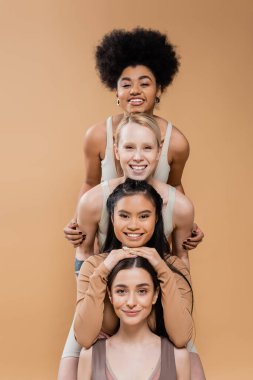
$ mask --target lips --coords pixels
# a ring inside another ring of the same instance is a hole
[[[138,313],[142,310],[132,311],[126,310],[122,310],[125,314],[126,315],[130,317],[134,317],[138,315]]]
[[[127,237],[128,239],[133,241],[138,240],[143,236],[143,233],[136,233],[128,232],[124,232],[124,233]]]
[[[139,166],[135,165],[130,165],[131,168],[136,171],[141,171],[146,170],[144,169],[148,166],[146,165],[137,165]]]
[[[129,165],[129,166],[131,169],[133,174],[131,175],[142,175],[144,174],[147,167],[147,165],[138,165],[134,164],[136,165]]]
[[[143,235],[143,233],[134,233],[124,232],[126,236],[127,235],[129,237],[139,237]]]
[[[144,100],[140,98],[132,98],[128,100],[129,103],[134,106],[139,106],[143,104],[144,102]]]

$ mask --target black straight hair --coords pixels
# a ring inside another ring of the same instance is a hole
[[[135,180],[128,178],[124,182],[117,186],[107,199],[107,209],[109,216],[107,235],[104,245],[102,248],[102,252],[108,253],[115,249],[119,249],[122,248],[122,244],[115,235],[112,221],[114,214],[114,210],[117,203],[121,198],[138,194],[142,194],[148,198],[153,204],[155,206],[156,214],[156,222],[154,231],[152,237],[146,244],[146,247],[155,248],[158,253],[163,260],[167,259],[171,255],[170,251],[170,247],[164,232],[164,226],[162,213],[163,201],[159,193],[149,184],[143,180]],[[186,277],[176,268],[171,263],[165,262],[173,272],[182,276],[189,286],[192,293],[192,288],[190,283]]]

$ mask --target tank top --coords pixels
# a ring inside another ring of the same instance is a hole
[[[112,118],[111,116],[106,119],[106,145],[105,156],[101,163],[101,170],[102,174],[101,177],[101,181],[105,181],[110,179],[117,178],[118,176],[115,164],[114,151],[113,135],[112,122]],[[162,182],[167,183],[168,178],[170,170],[170,166],[168,163],[167,157],[170,140],[172,128],[171,122],[169,122],[167,126],[166,132],[159,161],[156,170],[154,174],[154,178]]]
[[[101,183],[103,195],[103,204],[101,212],[101,217],[98,226],[98,230],[97,235],[98,237],[99,247],[102,248],[104,244],[106,238],[108,225],[108,212],[106,207],[106,203],[109,196],[111,192],[109,187],[108,180]],[[167,239],[169,238],[173,230],[173,214],[174,206],[176,195],[176,189],[168,184],[168,201],[167,205],[163,208],[162,212],[164,225],[164,233]]]
[[[176,369],[174,353],[174,348],[168,339],[161,337],[161,356],[158,364],[151,375],[148,380],[165,380],[169,379],[172,380],[176,380]],[[106,339],[101,339],[96,342],[93,346],[92,351],[92,380],[117,380],[107,362],[106,357]]]

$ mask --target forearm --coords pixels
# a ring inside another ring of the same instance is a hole
[[[78,282],[80,283],[89,281],[87,288],[82,299],[80,299],[77,305],[76,309],[76,313],[74,325],[74,329],[76,338],[79,344],[88,349],[94,342],[99,334],[102,327],[104,308],[104,303],[106,292],[108,271],[102,262],[94,271],[88,279],[81,273]]]
[[[172,254],[173,256],[177,256],[186,266],[190,271],[190,264],[188,250],[186,250],[182,248],[181,249],[176,245],[174,241],[172,241]]]
[[[172,342],[178,347],[184,347],[192,337],[193,331],[193,321],[191,313],[192,307],[192,293],[190,288],[185,279],[171,270],[164,261],[160,263],[159,268],[156,268],[161,288],[162,302],[164,315],[164,319],[166,330]],[[191,278],[187,276],[189,280]]]

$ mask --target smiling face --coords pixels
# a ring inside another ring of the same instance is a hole
[[[156,210],[154,205],[151,200],[141,193],[132,195],[125,196],[118,200],[114,209],[114,213],[112,221],[114,226],[114,232],[116,237],[122,244],[122,246],[126,246],[132,248],[143,246],[150,240],[154,232],[156,221]]]
[[[155,98],[161,96],[161,91],[159,87],[156,82],[156,79],[152,72],[145,66],[141,65],[133,66],[129,66],[124,69],[118,81],[117,86],[117,97],[118,97],[120,106],[124,111],[129,113],[134,112],[143,112],[148,113],[152,115],[155,104]]]
[[[155,134],[147,127],[134,123],[130,123],[123,126],[120,131],[118,144],[115,148],[115,153],[116,157],[119,161],[125,177],[137,180],[148,180],[154,173],[157,166],[160,154],[160,149]]]
[[[129,325],[136,325],[142,322],[146,322],[152,310],[152,305],[156,302],[158,294],[158,289],[154,290],[154,284],[150,274],[145,269],[136,267],[129,269],[125,269],[118,272],[112,283],[110,298],[116,314],[122,323]]]

